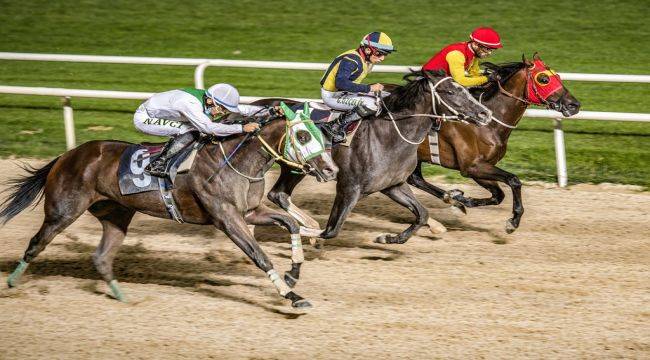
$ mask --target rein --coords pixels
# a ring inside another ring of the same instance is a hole
[[[416,142],[405,138],[402,134],[397,125],[396,120],[414,117],[427,117],[435,119],[441,119],[444,121],[453,120],[457,120],[464,123],[468,123],[459,119],[459,112],[446,103],[437,92],[436,88],[444,81],[452,79],[451,77],[445,77],[437,82],[435,85],[428,79],[427,80],[430,90],[432,105],[432,110],[433,114],[409,114],[401,116],[396,119],[383,101],[380,102],[386,111],[396,131],[402,140],[413,145],[420,145],[429,135],[425,135],[422,140]],[[446,107],[450,111],[455,115],[449,116],[443,114],[438,116],[436,109],[436,102],[438,102]]]
[[[276,162],[281,162],[304,173],[311,171],[313,169],[307,163],[303,164],[292,161],[283,156],[265,141],[259,134],[255,134],[254,137],[259,140],[262,145],[262,147],[272,158]],[[222,142],[218,142],[219,147],[224,158],[224,164],[208,179],[209,183],[225,164],[226,165],[239,175],[253,182],[264,180],[264,176],[256,177],[249,176],[241,172],[234,167],[230,160],[239,149],[243,143],[250,139],[250,132],[237,146],[229,156],[227,156],[223,147]],[[280,139],[278,147],[282,146],[283,140],[289,141],[286,132]],[[270,118],[269,120],[261,122],[261,126],[263,126],[271,120]],[[289,122],[287,118],[286,122]]]
[[[501,82],[496,80],[498,86],[499,92],[522,103],[527,107],[533,103],[528,100],[524,99],[509,92],[502,87]],[[491,116],[491,120],[502,126],[511,129],[516,129],[518,125],[509,125],[493,116]],[[526,69],[527,72],[525,88],[527,89],[527,85],[530,78],[530,73],[529,69]],[[480,103],[480,98],[479,101]]]

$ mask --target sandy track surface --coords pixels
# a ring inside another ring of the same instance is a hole
[[[297,312],[277,294],[268,280],[223,234],[210,227],[183,225],[138,214],[116,260],[116,274],[130,303],[122,304],[105,295],[109,292],[92,265],[91,255],[100,238],[101,225],[88,213],[59,235],[29,268],[18,289],[6,289],[5,281],[42,221],[41,207],[23,213],[0,230],[0,359],[37,358],[207,358],[296,359],[407,358],[411,359],[466,358],[650,358],[650,193],[636,191],[628,187],[581,185],[565,190],[546,185],[528,185],[523,189],[526,211],[519,231],[507,236],[503,228],[510,213],[510,195],[501,206],[469,210],[468,216],[457,216],[445,204],[421,192],[416,193],[436,218],[448,227],[449,233],[435,236],[423,229],[405,245],[380,245],[372,242],[379,233],[402,231],[413,216],[381,194],[361,200],[338,238],[327,242],[321,250],[306,245],[306,259],[297,292],[311,301],[315,308]],[[310,179],[299,186],[293,200],[324,225],[333,199],[334,184],[319,184]],[[256,236],[280,273],[290,267],[290,240],[282,229],[257,227]],[[20,173],[13,160],[0,160],[0,182]],[[458,187],[472,195],[486,195],[475,186],[445,184],[445,188]]]

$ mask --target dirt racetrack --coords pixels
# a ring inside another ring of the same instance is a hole
[[[405,245],[380,245],[372,242],[380,233],[401,231],[412,215],[380,194],[362,200],[337,239],[327,241],[323,250],[313,249],[305,239],[306,260],[296,291],[315,305],[309,311],[295,311],[276,292],[264,273],[253,266],[226,236],[210,227],[184,225],[137,214],[116,261],[116,274],[130,303],[122,304],[105,295],[109,292],[92,265],[91,255],[100,238],[101,225],[88,213],[58,236],[32,264],[17,289],[7,289],[5,282],[42,220],[41,207],[23,213],[0,229],[0,359],[175,358],[253,359],[450,358],[462,359],[561,358],[650,358],[650,193],[623,186],[577,185],[565,190],[542,184],[524,186],[525,214],[519,231],[507,236],[503,230],[511,208],[510,195],[501,206],[470,210],[467,216],[457,216],[443,203],[421,192],[417,196],[450,231],[437,237],[423,229]],[[310,179],[299,186],[293,200],[324,225],[333,199],[334,183],[320,184]],[[257,227],[256,236],[280,273],[290,267],[290,239],[283,229]],[[1,160],[0,182],[20,173],[14,161]],[[484,195],[476,186],[459,185],[467,194]]]

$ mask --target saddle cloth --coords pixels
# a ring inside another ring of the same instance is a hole
[[[160,181],[156,178],[144,172],[144,168],[154,159],[158,156],[165,144],[146,144],[133,144],[127,147],[120,158],[120,163],[118,169],[118,178],[120,190],[123,195],[135,194],[147,191],[160,190]],[[167,169],[170,179],[163,179],[167,182],[171,183],[166,185],[171,188],[175,179],[177,174],[187,172],[191,167],[193,163],[197,152],[200,147],[200,143],[195,143],[191,146],[188,146],[176,155],[168,162]]]

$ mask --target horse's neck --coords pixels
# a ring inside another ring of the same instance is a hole
[[[395,129],[395,124],[399,129],[400,133],[410,141],[420,141],[428,132],[431,127],[431,118],[415,116],[411,117],[405,117],[403,116],[414,114],[431,114],[432,111],[431,104],[425,101],[426,104],[417,105],[414,110],[408,110],[400,112],[399,115],[393,114],[397,119],[394,124],[387,115],[382,115],[382,119],[374,119],[369,122],[377,124],[375,126],[386,139],[397,139],[397,141],[408,145],[399,135]]]
[[[257,177],[261,176],[269,170],[273,163],[272,158],[267,152],[262,149],[262,144],[260,140],[255,138],[250,138],[246,143],[242,144],[235,154],[231,154],[244,138],[241,136],[221,143],[226,157],[230,157],[229,162],[235,169],[241,173],[251,177]],[[222,168],[229,167],[224,161],[224,156],[219,144],[208,144],[206,151],[208,155],[204,157],[204,161],[208,162],[209,166],[216,171],[228,171]],[[277,150],[277,146],[283,134],[284,127],[280,120],[271,124],[266,126],[258,135],[264,139],[272,148]]]
[[[504,123],[513,126],[517,126],[528,106],[519,100],[500,92],[484,104],[493,112],[493,116]],[[520,99],[524,99],[526,95],[526,70],[524,68],[510,78],[507,83],[503,85],[504,90]],[[484,127],[497,132],[503,137],[508,138],[512,130],[493,121],[491,126]]]

